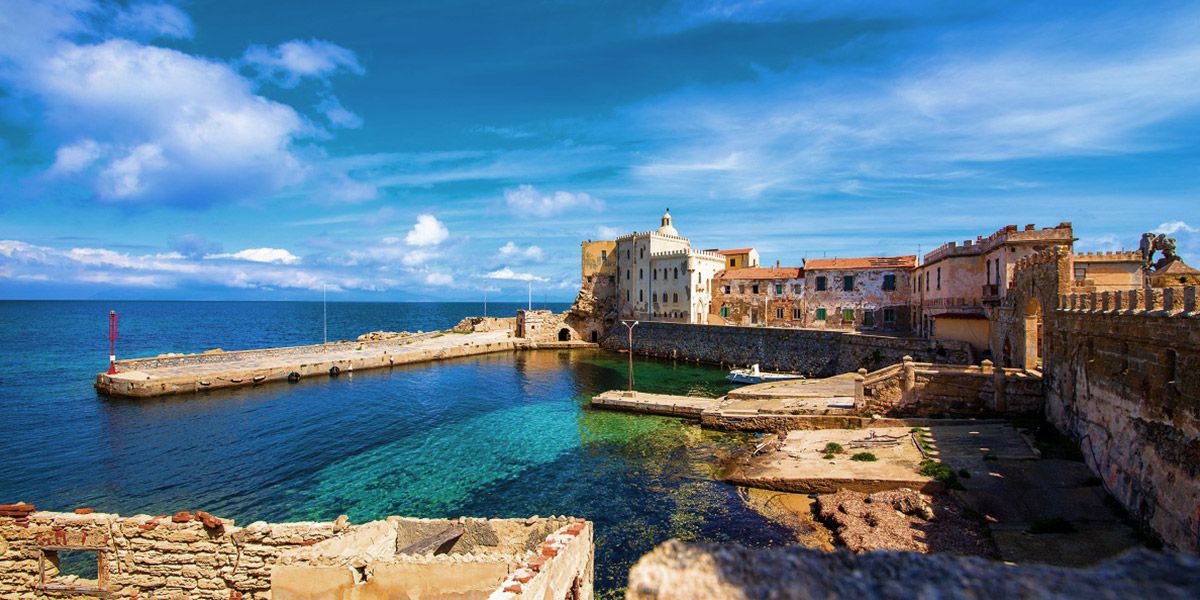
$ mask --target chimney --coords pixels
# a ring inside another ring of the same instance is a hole
[[[776,264],[776,268],[779,268],[780,266],[780,260],[777,259]]]

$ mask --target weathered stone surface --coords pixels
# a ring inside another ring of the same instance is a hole
[[[1085,570],[1042,566],[1012,566],[979,558],[897,552],[874,552],[857,555],[846,552],[827,553],[798,547],[750,549],[737,546],[685,544],[672,539],[642,558],[631,571],[627,596],[628,600],[679,600],[730,599],[815,600],[877,598],[902,600],[927,599],[981,600],[990,598],[1124,600],[1149,597],[1158,600],[1192,599],[1200,595],[1200,558],[1178,554],[1136,551]]]

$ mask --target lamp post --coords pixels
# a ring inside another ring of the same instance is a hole
[[[632,333],[635,326],[639,324],[639,321],[631,321],[633,322],[623,320],[622,323],[627,327],[628,335],[628,391],[633,392],[633,337]]]
[[[118,336],[118,316],[116,311],[110,311],[109,317],[110,325],[109,335],[110,345],[110,366],[107,372],[110,375],[118,373],[115,366],[115,342]]]

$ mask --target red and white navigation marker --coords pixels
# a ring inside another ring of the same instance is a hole
[[[118,336],[118,314],[114,311],[110,311],[109,318],[109,322],[110,328],[109,332],[110,348],[110,366],[107,372],[109,375],[118,373],[115,366],[116,355],[115,357],[115,342]]]

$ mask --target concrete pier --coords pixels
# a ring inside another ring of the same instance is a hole
[[[591,347],[596,345],[582,342],[537,343],[521,338],[512,337],[505,331],[469,333],[436,332],[386,340],[345,342],[316,345],[130,359],[116,362],[117,374],[99,373],[94,387],[106,395],[129,397],[148,397],[192,393],[207,390],[249,386],[298,378],[329,377],[335,366],[339,373],[498,352],[540,348]]]

